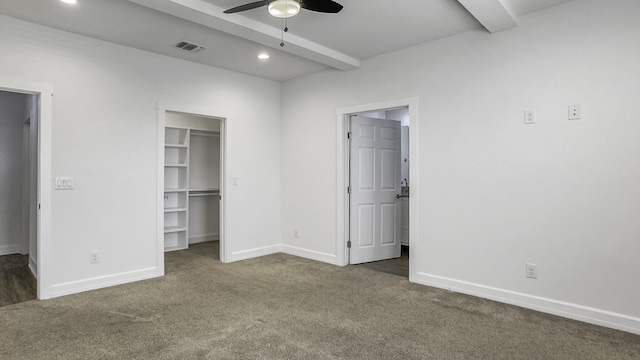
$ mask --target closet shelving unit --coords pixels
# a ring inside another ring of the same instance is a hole
[[[165,127],[165,155],[164,178],[165,183],[164,196],[164,229],[165,251],[185,249],[188,247],[188,172],[189,150],[189,129]]]
[[[165,251],[170,251],[186,249],[190,244],[219,239],[219,186],[220,168],[219,159],[220,149],[219,132],[199,130],[186,127],[168,126],[165,129],[165,157],[164,176],[165,180],[164,203],[164,229]]]

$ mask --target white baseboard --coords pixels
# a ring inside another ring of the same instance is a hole
[[[257,248],[235,252],[232,252],[230,262],[240,261],[262,256],[269,255],[281,252],[283,246],[279,245],[274,245],[270,246]]]
[[[21,248],[20,244],[15,244],[13,245],[0,245],[0,256],[5,255],[16,254],[20,254],[21,250]]]
[[[112,275],[108,275],[53,285],[48,289],[44,289],[42,299],[46,299],[88,291],[132,282],[144,280],[164,275],[160,269],[155,267],[132,271]]]
[[[334,265],[336,264],[336,255],[319,252],[301,248],[288,245],[282,245],[281,251],[287,254],[301,257],[317,261],[328,263]]]
[[[189,239],[189,244],[194,244],[206,242],[220,240],[219,235],[220,234],[217,233],[213,234],[209,234],[194,236],[190,236]]]
[[[575,320],[637,334],[640,334],[640,318],[589,307],[555,300],[511,291],[438,276],[425,273],[417,273],[415,277],[410,278],[412,282],[488,299],[559,316]]]
[[[232,253],[231,262],[244,260],[257,257],[279,253],[283,253],[301,257],[334,265],[336,264],[336,256],[332,254],[323,253],[292,246],[288,245],[280,244],[276,245],[240,251]]]

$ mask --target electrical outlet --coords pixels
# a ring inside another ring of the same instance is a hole
[[[535,110],[525,110],[524,115],[524,124],[535,124],[536,120],[536,114]]]
[[[538,275],[537,264],[535,264],[527,263],[525,266],[526,276],[527,278],[536,279],[538,278]]]
[[[569,105],[568,110],[568,119],[571,120],[577,120],[581,119],[581,104],[576,104],[572,105]]]
[[[299,237],[298,233],[298,229],[293,229],[293,236],[294,238],[298,238]]]
[[[90,253],[90,263],[92,264],[96,264],[100,262],[99,256],[99,252],[98,251],[94,251]]]

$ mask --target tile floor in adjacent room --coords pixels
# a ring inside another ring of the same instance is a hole
[[[0,256],[0,307],[36,299],[37,293],[36,279],[28,268],[28,255],[13,254],[9,255]]]

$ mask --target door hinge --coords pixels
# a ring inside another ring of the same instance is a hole
[[[351,194],[351,188],[349,185],[347,188],[347,194]]]
[[[38,209],[41,209],[41,204],[38,204]]]
[[[351,139],[352,133],[350,130],[348,133],[347,131],[347,138],[350,139]]]
[[[351,248],[352,244],[350,240],[348,240],[347,243],[347,248]]]

